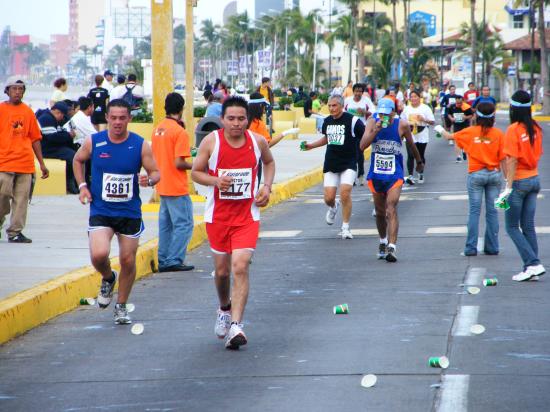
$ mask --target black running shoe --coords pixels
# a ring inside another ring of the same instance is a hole
[[[113,295],[113,291],[116,283],[117,275],[116,271],[112,271],[113,276],[113,280],[110,282],[103,279],[102,280],[99,294],[97,295],[98,306],[103,309],[109,306],[111,302]]]
[[[389,262],[393,263],[397,261],[396,252],[395,247],[391,246],[388,246],[386,250],[386,256],[385,258],[387,262]]]
[[[14,236],[8,238],[8,242],[11,243],[32,243],[32,239],[28,238],[20,232],[20,233]]]
[[[379,243],[379,249],[377,255],[378,259],[385,259],[387,254],[386,247],[387,249],[387,244],[385,243]]]

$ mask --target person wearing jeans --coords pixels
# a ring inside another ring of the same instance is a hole
[[[491,103],[480,103],[476,112],[476,125],[452,134],[444,130],[442,126],[436,126],[435,130],[448,140],[454,139],[458,148],[462,149],[468,156],[468,170],[467,185],[469,200],[468,232],[464,252],[464,256],[476,256],[478,252],[477,248],[482,199],[485,197],[486,220],[486,228],[484,240],[484,253],[488,255],[498,255],[499,251],[498,233],[499,229],[497,212],[494,207],[494,203],[499,193],[502,177],[500,168],[504,166],[504,133],[494,126],[495,118],[495,106]]]
[[[184,264],[188,245],[191,238],[194,226],[193,217],[193,206],[189,194],[187,171],[193,166],[185,160],[191,158],[189,137],[181,121],[185,101],[179,93],[170,93],[166,96],[165,103],[166,118],[161,121],[152,133],[152,150],[161,173],[161,179],[156,188],[160,198],[159,225],[159,245],[158,250],[159,272],[189,271],[194,269],[194,266]]]
[[[538,256],[538,246],[535,228],[535,216],[537,196],[540,190],[540,182],[538,174],[538,165],[542,152],[542,142],[543,136],[541,127],[531,118],[531,99],[529,94],[522,90],[517,90],[512,96],[510,104],[510,117],[511,123],[506,132],[504,151],[506,155],[506,173],[507,181],[506,188],[499,197],[497,203],[503,203],[506,199],[510,208],[505,211],[506,231],[514,243],[523,261],[523,270],[511,278],[516,281],[538,280],[546,271]]]
[[[478,171],[470,173],[467,178],[467,185],[469,201],[469,211],[467,229],[467,238],[464,253],[467,256],[473,256],[477,255],[477,248],[479,228],[479,220],[481,212],[482,199],[485,197],[486,225],[484,240],[484,253],[488,255],[497,255],[499,252],[499,246],[498,237],[499,227],[497,210],[494,207],[494,201],[498,196],[501,187],[502,175],[499,170],[489,170],[485,168]]]

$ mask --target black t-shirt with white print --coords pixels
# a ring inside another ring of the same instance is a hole
[[[334,119],[331,115],[324,119],[322,128],[322,132],[328,139],[323,169],[323,173],[328,172],[339,173],[348,169],[357,170],[358,144],[364,132],[365,128],[363,123],[359,118],[352,115],[350,113],[344,112],[340,118]]]

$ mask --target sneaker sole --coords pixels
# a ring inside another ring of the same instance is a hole
[[[240,334],[239,334],[234,337],[226,344],[226,348],[229,349],[234,350],[239,349],[239,347],[247,344],[247,340],[244,335]]]
[[[103,309],[107,308],[110,304],[112,300],[112,298],[109,298],[108,302],[106,299],[102,301],[101,302],[102,297],[98,296],[97,298],[98,306],[102,309]]]
[[[377,258],[380,260],[382,260],[386,259],[386,256],[388,255],[384,254],[377,254]]]
[[[397,262],[397,258],[394,255],[388,254],[385,258],[387,262],[393,263]]]
[[[115,320],[115,324],[120,325],[132,324],[131,323],[133,322],[129,319],[125,320]]]
[[[512,280],[518,282],[522,282],[534,280],[539,280],[540,276],[542,276],[545,272],[541,273],[543,274],[532,274],[528,277],[526,277],[522,279],[517,279],[514,277],[512,277]]]

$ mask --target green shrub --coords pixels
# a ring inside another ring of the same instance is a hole
[[[283,95],[283,93],[281,89],[279,87],[278,89],[274,89],[273,92],[274,96],[277,97],[282,97]]]
[[[153,121],[153,113],[148,110],[147,104],[144,100],[141,105],[139,110],[137,110],[137,113],[133,114],[132,117],[132,122],[135,123],[152,123]]]
[[[289,106],[293,103],[293,99],[290,97],[283,96],[278,99],[278,108],[277,106],[273,109],[278,110],[286,110],[287,107],[291,107]]]
[[[294,107],[304,107],[304,100],[300,100],[300,101],[294,103]]]
[[[197,106],[199,107],[194,107],[193,112],[193,116],[197,118],[202,117],[204,117],[206,112],[206,107],[202,106]]]
[[[329,95],[328,93],[320,93],[319,95],[319,99],[323,104],[327,104],[328,103]]]

